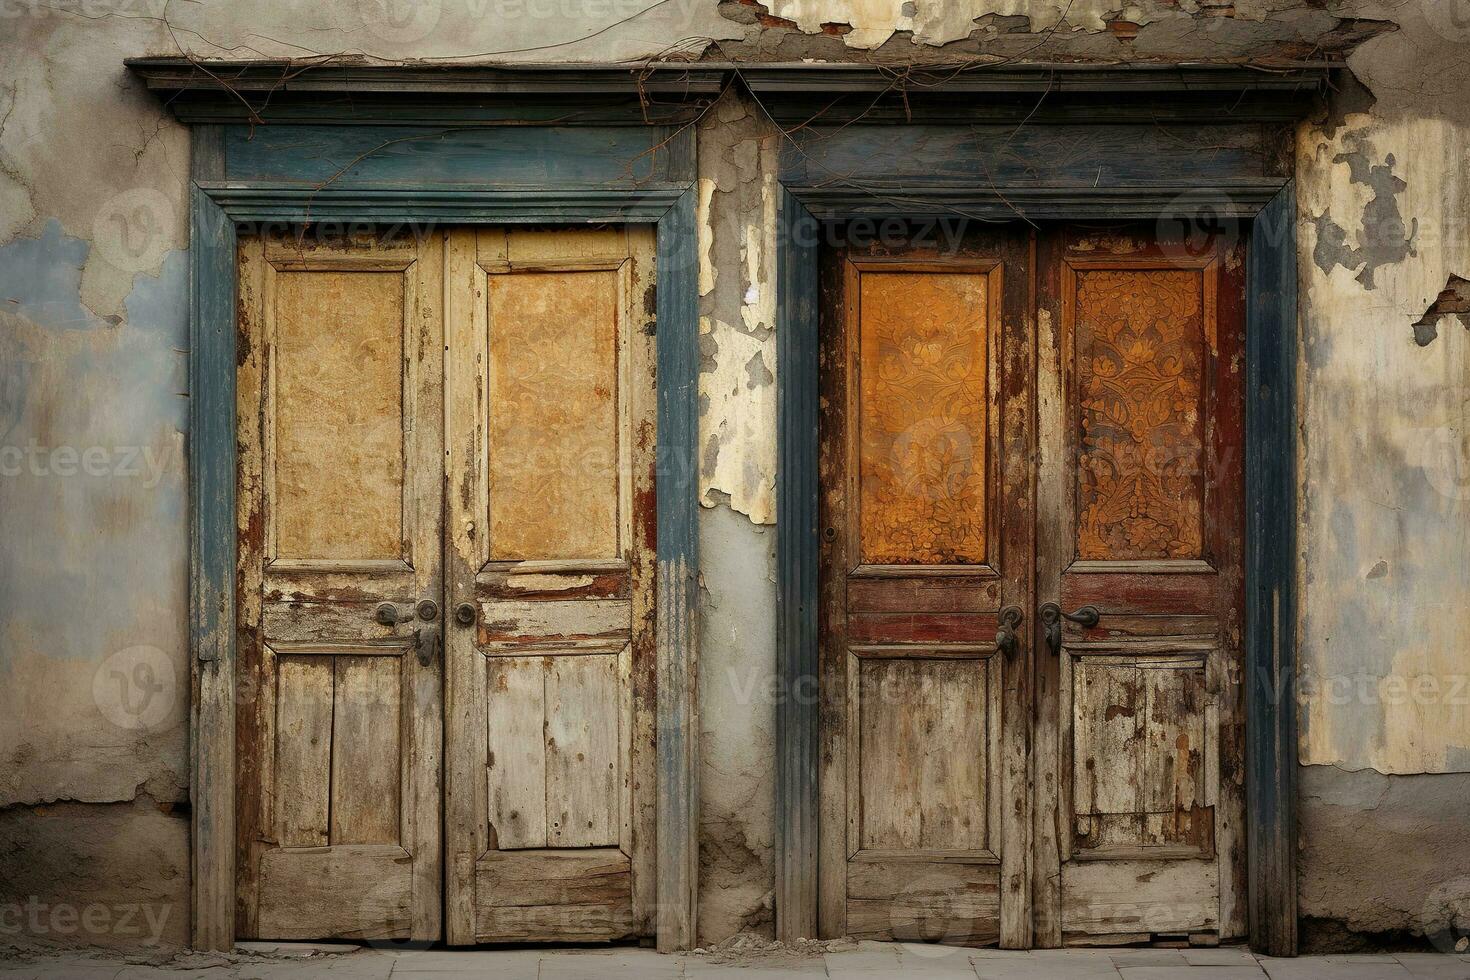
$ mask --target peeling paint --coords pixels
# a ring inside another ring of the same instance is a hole
[[[754,30],[745,40],[750,49],[789,61],[799,56],[838,60],[851,50],[878,51],[897,60],[931,56],[937,60],[982,57],[1015,60],[1135,59],[1234,60],[1257,58],[1313,58],[1349,52],[1373,37],[1397,27],[1376,4],[1362,4],[1363,9],[1331,10],[1316,0],[1149,0],[1125,5],[1104,0],[962,0],[768,0],[722,0],[717,7],[727,20]],[[807,43],[791,44],[793,34]]]
[[[776,407],[775,366],[775,138],[770,127],[732,92],[715,108],[716,126],[707,123],[700,128],[700,195],[709,199],[700,209],[701,296],[700,355],[700,494],[705,507],[715,506],[723,494],[731,507],[759,525],[775,522]],[[728,270],[724,277],[714,273],[713,268]]]
[[[1397,199],[1409,185],[1393,172],[1397,162],[1393,153],[1389,153],[1378,164],[1371,161],[1372,146],[1362,132],[1351,132],[1345,137],[1348,148],[1333,157],[1333,164],[1346,164],[1351,182],[1365,187],[1371,195],[1364,206],[1352,245],[1347,244],[1349,232],[1326,213],[1315,217],[1317,232],[1314,260],[1322,272],[1330,272],[1335,265],[1358,271],[1357,279],[1365,289],[1374,290],[1377,270],[1382,266],[1400,262],[1414,254],[1414,240],[1418,230],[1417,218],[1406,227]]]
[[[1303,226],[1302,286],[1301,601],[1301,761],[1308,765],[1391,774],[1442,773],[1470,770],[1470,679],[1462,656],[1470,619],[1463,597],[1470,592],[1470,331],[1434,329],[1442,315],[1456,315],[1453,297],[1433,316],[1436,299],[1470,263],[1463,202],[1470,198],[1470,172],[1464,165],[1470,120],[1428,117],[1407,73],[1437,79],[1434,65],[1459,65],[1461,45],[1409,21],[1402,32],[1385,36],[1355,55],[1354,67],[1376,97],[1345,118],[1303,127],[1298,148],[1298,190]],[[1425,358],[1420,347],[1433,329],[1435,357]]]
[[[68,236],[54,219],[34,238],[20,238],[0,247],[0,492],[0,539],[8,542],[0,573],[0,743],[9,747],[7,763],[0,766],[0,805],[57,799],[128,800],[145,783],[166,799],[184,795],[187,703],[184,454],[187,259],[183,252],[169,255],[159,276],[136,275],[121,317],[100,317],[80,302],[81,272],[89,259],[90,243]],[[144,663],[148,674],[109,676],[109,658],[126,653],[128,663]],[[46,715],[70,720],[63,726],[36,724],[34,705],[46,705]]]
[[[1451,274],[1444,288],[1420,318],[1412,323],[1415,342],[1421,347],[1427,347],[1437,338],[1439,321],[1447,316],[1454,316],[1466,329],[1470,329],[1470,281],[1458,275]]]

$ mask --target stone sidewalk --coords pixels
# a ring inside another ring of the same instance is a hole
[[[1291,959],[1260,958],[1241,948],[1167,950],[1136,949],[1012,952],[923,945],[866,943],[824,944],[794,949],[759,942],[672,957],[636,948],[565,950],[421,950],[259,947],[227,956],[184,954],[167,959],[121,958],[103,953],[64,955],[10,952],[0,956],[0,980],[231,980],[305,980],[449,980],[469,976],[509,980],[670,980],[677,978],[726,978],[732,980],[829,977],[838,980],[876,980],[888,977],[932,978],[936,980],[1138,980],[1385,980],[1423,978],[1470,980],[1470,955],[1424,953],[1314,956]]]

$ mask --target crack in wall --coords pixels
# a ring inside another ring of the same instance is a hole
[[[1445,317],[1453,316],[1468,330],[1470,330],[1470,280],[1451,273],[1444,288],[1422,316],[1412,324],[1415,343],[1421,347],[1427,347],[1438,338],[1438,323]]]

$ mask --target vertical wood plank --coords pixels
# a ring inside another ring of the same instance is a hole
[[[404,392],[408,434],[413,445],[405,504],[411,514],[409,556],[414,568],[416,595],[442,603],[444,598],[445,442],[445,269],[446,235],[433,231],[416,239],[417,273],[411,277],[411,298],[405,324]],[[449,619],[440,611],[433,621],[421,621],[416,628],[438,633],[434,647],[439,655],[423,665],[411,650],[404,660],[407,693],[401,753],[403,775],[403,841],[413,855],[411,936],[419,940],[439,940],[443,931],[445,872],[443,855],[444,795],[445,632]]]
[[[1037,239],[1033,277],[1036,282],[1037,351],[1036,404],[1037,445],[1036,488],[1036,603],[1058,600],[1061,593],[1061,572],[1071,557],[1070,495],[1066,492],[1070,468],[1065,459],[1065,376],[1068,360],[1058,299],[1061,292],[1054,280],[1062,272],[1058,235],[1043,235]],[[1033,801],[1033,865],[1031,886],[1033,906],[1033,944],[1044,949],[1062,946],[1061,914],[1062,839],[1071,832],[1063,825],[1064,783],[1071,776],[1063,767],[1064,750],[1060,735],[1072,705],[1064,683],[1063,658],[1053,655],[1047,644],[1045,625],[1032,615],[1028,632],[1035,652],[1035,705],[1030,787]]]
[[[1146,694],[1144,728],[1146,746],[1139,804],[1143,812],[1173,816],[1206,804],[1205,761],[1216,747],[1216,738],[1206,725],[1204,681],[1205,667],[1201,665],[1162,666],[1140,671]]]
[[[797,198],[783,188],[780,192],[777,239],[778,256],[777,313],[778,458],[777,511],[781,529],[777,541],[778,589],[777,624],[777,757],[776,938],[782,941],[817,937],[817,905],[819,810],[819,713],[816,698],[819,677],[818,590],[818,400],[819,374],[817,301],[818,287],[818,224]]]
[[[857,318],[851,297],[856,296],[856,268],[834,249],[820,256],[817,353],[819,382],[818,528],[834,528],[831,538],[821,542],[818,567],[819,755],[819,798],[815,911],[817,936],[834,939],[848,934],[847,893],[850,764],[856,763],[856,752],[848,753],[850,712],[859,708],[850,696],[849,654],[846,648],[850,535],[835,531],[847,525],[849,420],[849,323]]]
[[[278,657],[275,762],[276,839],[282,847],[321,846],[330,843],[334,692],[334,657],[317,655],[299,656],[291,655]]]
[[[235,796],[237,873],[234,927],[238,936],[259,935],[260,856],[271,846],[274,806],[272,801],[276,664],[265,643],[262,629],[265,508],[262,399],[267,344],[252,339],[264,335],[266,278],[263,240],[257,236],[242,241],[238,250],[238,309],[237,344],[243,353],[236,371],[237,475],[236,620],[237,624],[236,683],[254,690],[255,696],[237,707],[235,770],[239,788]]]
[[[1253,221],[1249,248],[1247,288],[1246,535],[1246,669],[1247,673],[1248,897],[1251,947],[1273,957],[1297,954],[1296,823],[1297,728],[1295,682],[1297,482],[1295,430],[1298,305],[1295,185],[1289,182]]]
[[[628,767],[623,780],[625,832],[623,838],[624,852],[631,854],[632,904],[635,930],[642,936],[655,936],[659,896],[657,888],[656,806],[659,796],[656,729],[657,679],[657,598],[658,512],[664,504],[658,494],[658,429],[657,322],[658,272],[655,260],[656,228],[645,225],[626,229],[632,265],[627,281],[624,337],[626,342],[630,429],[626,440],[631,477],[626,489],[631,520],[624,524],[629,540],[632,642],[622,655],[624,676],[623,739]],[[676,499],[669,506],[688,507],[690,502]]]
[[[190,481],[190,639],[193,697],[191,707],[191,945],[200,950],[229,950],[234,942],[235,865],[234,760],[235,714],[235,519],[236,444],[235,433],[235,227],[220,208],[197,185],[190,188],[190,246],[191,254],[188,460]],[[194,181],[222,179],[225,175],[223,128],[215,125],[194,126],[191,136],[191,176]]]
[[[993,331],[1002,339],[999,352],[1001,431],[1001,468],[1002,548],[1002,604],[1016,604],[1028,622],[1035,614],[1036,521],[1035,414],[1036,352],[1036,235],[1034,229],[1005,268],[1003,305],[994,307],[1001,316]],[[1038,652],[1032,643],[1022,642],[1004,664],[1000,711],[1005,720],[995,783],[1004,800],[1001,818],[1000,945],[1005,948],[1030,948],[1033,934],[1031,880],[1033,855],[1031,845],[1033,797],[1031,779],[1034,668]]]
[[[540,658],[495,658],[486,658],[487,779],[490,822],[496,848],[547,847],[546,802],[547,797],[545,668]]]
[[[484,563],[488,547],[479,515],[487,500],[482,454],[486,422],[483,400],[487,336],[485,275],[475,262],[480,238],[492,238],[494,230],[454,229],[447,233],[445,260],[445,344],[461,356],[446,359],[445,446],[446,484],[451,510],[443,538],[446,591],[444,662],[445,680],[445,746],[444,813],[446,867],[445,940],[453,945],[474,943],[476,891],[475,861],[488,847],[487,741],[477,734],[485,731],[488,699],[485,657],[475,648],[473,632],[453,620],[453,606],[475,596],[475,574]]]
[[[396,844],[402,841],[400,814],[402,721],[400,672],[403,668],[401,658],[348,654],[336,657],[331,706],[331,844]]]
[[[1139,669],[1133,667],[1092,665],[1084,658],[1074,662],[1074,708],[1072,794],[1074,812],[1080,820],[1084,815],[1132,814],[1140,810],[1138,768],[1142,753],[1144,701]]]
[[[694,217],[694,192],[690,189],[659,219],[657,231],[657,372],[659,380],[657,428],[658,459],[657,498],[658,577],[657,582],[657,742],[659,802],[656,818],[658,851],[658,949],[666,952],[690,948],[695,943],[698,884],[698,824],[697,600],[698,552],[697,530],[698,348],[696,231]]]
[[[550,657],[546,674],[546,754],[545,779],[547,838],[549,847],[580,847],[617,846],[619,838],[619,717],[617,657],[609,656]]]

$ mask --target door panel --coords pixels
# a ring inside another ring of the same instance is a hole
[[[440,599],[443,241],[411,241],[361,236],[332,244],[251,237],[241,242],[238,401],[240,456],[238,603],[240,689],[247,693],[237,713],[238,935],[255,938],[436,938],[440,919],[439,759],[441,716],[437,616],[419,616],[416,604]]]
[[[1022,644],[1009,660],[997,643],[1003,606],[1030,607],[1030,390],[1029,243],[1023,235],[972,235],[957,254],[943,256],[916,248],[892,255],[852,248],[826,256],[823,274],[821,459],[823,731],[820,927],[823,935],[1025,946],[1029,938],[1027,895],[1026,733],[1019,721],[1029,713],[1029,664]]]
[[[1239,687],[1242,505],[1241,501],[1242,247],[1224,240],[1198,244],[1074,229],[1053,234],[1043,248],[1041,303],[1044,324],[1039,399],[1045,405],[1042,436],[1040,597],[1058,602],[1054,651],[1044,627],[1039,632],[1038,807],[1055,807],[1056,821],[1038,832],[1038,940],[1047,945],[1146,941],[1160,937],[1212,942],[1244,933],[1241,746],[1243,734]]]
[[[448,563],[455,614],[448,645],[448,936],[450,943],[603,940],[650,933],[652,916],[654,407],[652,233],[638,230],[470,230],[450,233],[450,285]]]

